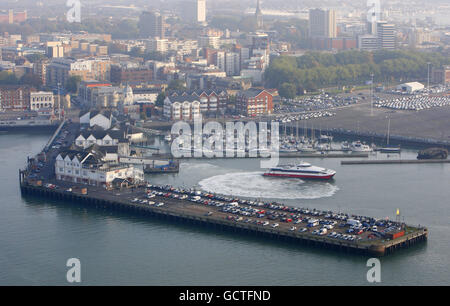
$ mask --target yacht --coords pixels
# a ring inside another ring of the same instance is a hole
[[[364,144],[360,141],[355,141],[354,143],[353,141],[350,147],[350,150],[353,152],[371,152],[372,150],[373,149],[369,146],[370,145]]]

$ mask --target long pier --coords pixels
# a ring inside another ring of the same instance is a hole
[[[27,181],[25,171],[19,171],[20,187],[23,195],[30,195],[63,201],[69,201],[81,205],[98,208],[132,212],[141,215],[162,219],[178,223],[182,222],[196,226],[206,227],[227,232],[249,234],[275,240],[286,241],[290,243],[317,247],[368,256],[374,256],[378,257],[390,254],[401,248],[406,248],[427,240],[428,230],[424,227],[410,227],[403,236],[390,240],[388,239],[358,242],[333,239],[329,237],[314,235],[308,232],[289,231],[286,223],[277,228],[249,223],[239,222],[225,218],[222,213],[207,205],[195,205],[188,201],[179,198],[155,197],[153,201],[163,201],[166,205],[159,207],[130,201],[130,198],[140,195],[146,196],[145,186],[132,191],[104,191],[83,185],[77,186],[86,188],[87,194],[82,194],[67,190],[67,185],[57,189],[51,189],[41,185],[35,185]],[[65,182],[57,182],[63,184]]]
[[[341,161],[341,165],[354,165],[381,164],[433,164],[450,163],[450,159],[427,159],[423,160],[405,159],[404,160],[400,159],[394,159],[390,160],[345,160]]]

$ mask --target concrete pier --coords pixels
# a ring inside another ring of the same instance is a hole
[[[409,247],[417,243],[427,240],[428,232],[427,228],[412,228],[406,232],[404,236],[391,240],[385,240],[377,239],[373,241],[361,241],[363,242],[338,240],[325,236],[318,236],[307,232],[289,231],[284,225],[277,228],[260,226],[256,224],[240,222],[223,218],[216,209],[213,215],[206,214],[215,208],[204,205],[195,205],[185,200],[162,197],[156,197],[153,201],[163,201],[167,204],[163,208],[139,203],[133,203],[128,199],[113,191],[101,193],[95,191],[85,195],[68,191],[63,188],[55,189],[50,189],[43,186],[37,186],[27,183],[24,172],[20,172],[20,187],[23,195],[30,195],[70,202],[91,207],[132,212],[141,215],[158,218],[179,223],[181,222],[195,226],[205,226],[217,230],[255,235],[271,239],[286,241],[290,243],[318,247],[362,255],[378,257],[391,254],[398,249]],[[127,196],[137,196],[140,192],[136,190],[132,193]],[[141,194],[145,194],[144,190],[140,190]]]

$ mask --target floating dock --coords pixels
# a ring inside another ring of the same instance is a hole
[[[441,163],[450,163],[450,159],[430,159],[420,160],[414,159],[410,160],[404,159],[405,160],[397,159],[393,159],[391,160],[351,160],[341,161],[341,165],[351,165],[380,164],[420,164]]]

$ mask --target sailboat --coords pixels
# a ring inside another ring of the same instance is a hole
[[[399,153],[401,152],[401,148],[399,146],[397,147],[389,146],[390,132],[390,117],[388,120],[387,143],[387,146],[382,148],[380,148],[380,152],[383,153]]]

